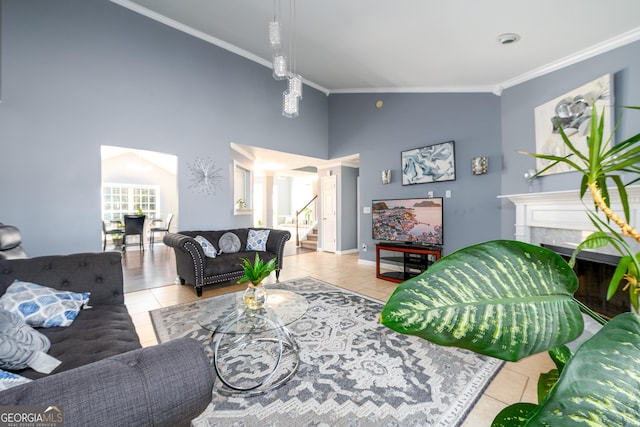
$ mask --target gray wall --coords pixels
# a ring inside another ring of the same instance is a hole
[[[361,205],[357,210],[360,217],[360,248],[363,242],[369,247],[368,252],[361,252],[359,257],[371,261],[375,260],[374,242],[371,237],[371,214],[362,214],[362,207],[371,205],[372,199],[426,197],[428,191],[433,191],[435,197],[444,196],[446,190],[451,190],[452,198],[444,200],[444,252],[448,253],[472,243],[496,238],[500,231],[499,202],[496,197],[500,191],[501,166],[500,121],[500,98],[492,94],[339,94],[330,96],[329,109],[330,132],[329,137],[330,157],[338,157],[360,152],[360,177]],[[438,143],[455,140],[456,181],[403,186],[401,178],[401,151]],[[471,159],[476,156],[489,156],[489,174],[476,176],[471,175]],[[381,184],[382,169],[392,169],[392,182],[386,185]],[[384,107],[378,110],[374,106],[377,99],[384,100]]]
[[[269,69],[142,16],[106,0],[1,0],[2,101],[0,105],[0,144],[4,161],[0,173],[0,222],[18,225],[23,231],[25,247],[30,255],[101,250],[100,213],[100,144],[166,152],[178,156],[178,180],[180,229],[221,228],[238,225],[245,220],[233,217],[233,197],[228,180],[232,172],[229,142],[263,147],[321,158],[328,157],[328,101],[326,95],[306,86],[300,116],[293,120],[281,117],[281,99],[284,83],[273,79]],[[226,180],[213,196],[204,196],[188,190],[190,178],[187,166],[198,157],[212,157],[222,169]]]
[[[350,251],[357,251],[358,247],[357,234],[357,216],[358,212],[357,201],[357,178],[359,174],[359,169],[351,167],[342,166],[338,177],[339,181],[337,194],[338,228],[337,233],[340,238],[337,242],[337,249],[339,252]]]
[[[565,93],[608,73],[613,75],[615,105],[640,105],[640,42],[636,42],[544,76],[529,81],[504,91],[501,98],[502,134],[502,149],[504,161],[501,184],[501,194],[513,194],[574,189],[579,187],[582,175],[575,172],[540,177],[531,182],[524,179],[523,175],[529,168],[535,168],[535,158],[517,153],[518,151],[535,152],[534,108]],[[630,110],[626,110],[616,137],[617,141],[624,139],[640,131],[640,112]],[[503,238],[514,238],[515,211],[512,203],[504,200],[501,211],[502,223],[501,234]]]
[[[276,218],[276,225],[283,222],[286,216],[295,214],[295,210],[301,208],[302,205],[294,207],[292,204],[293,195],[292,194],[292,186],[293,178],[285,176],[275,176],[275,184],[277,187],[278,200],[276,201],[279,218]],[[299,200],[299,203],[306,203],[306,201]]]
[[[508,89],[499,97],[492,94],[337,94],[328,96],[307,86],[299,117],[293,120],[281,117],[281,95],[285,83],[273,80],[269,69],[104,0],[0,0],[2,101],[0,105],[0,147],[4,161],[0,173],[0,222],[16,224],[23,230],[26,250],[32,255],[100,250],[100,146],[104,144],[158,151],[177,155],[180,229],[217,228],[248,225],[249,218],[234,218],[233,210],[231,142],[326,159],[360,153],[360,203],[353,218],[346,211],[339,216],[338,251],[352,248],[349,220],[354,223],[359,215],[361,241],[371,249],[360,257],[374,260],[370,215],[361,213],[376,198],[425,197],[429,190],[439,197],[451,189],[452,199],[445,199],[445,254],[475,242],[513,235],[513,206],[497,199],[496,195],[573,188],[579,183],[576,174],[563,174],[526,182],[522,173],[534,165],[535,160],[516,154],[516,150],[534,150],[533,110],[536,106],[605,73],[613,73],[617,104],[640,104],[640,43],[632,44]],[[456,181],[408,186],[401,185],[400,151],[450,140],[456,141]],[[212,197],[191,192],[188,167],[198,157],[212,157],[226,179]],[[474,177],[469,169],[472,157],[489,156],[489,174]],[[638,112],[627,112],[621,128],[622,136],[639,130]],[[384,169],[392,169],[392,184],[382,186],[379,173]],[[346,209],[347,193],[342,191],[341,206]],[[382,110],[374,107],[377,99],[385,101]]]

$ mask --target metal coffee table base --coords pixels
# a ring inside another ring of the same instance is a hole
[[[220,383],[217,391],[225,395],[240,393],[247,395],[257,395],[275,389],[288,381],[296,371],[299,364],[298,346],[285,326],[261,314],[249,312],[232,319],[220,327],[213,336],[213,364]],[[254,322],[261,326],[243,333],[230,333],[238,323],[247,322]]]

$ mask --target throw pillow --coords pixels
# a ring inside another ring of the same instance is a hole
[[[203,250],[205,255],[206,256],[210,258],[216,258],[217,254],[217,251],[213,244],[208,241],[207,239],[200,235],[199,235],[194,238],[198,243],[199,243]]]
[[[266,245],[270,230],[258,230],[250,229],[248,234],[247,245],[247,250],[260,251],[266,251]]]
[[[221,236],[218,243],[220,248],[220,251],[226,253],[236,253],[240,250],[241,244],[240,240],[238,236],[232,232],[227,232]]]
[[[36,327],[46,327],[69,326],[77,316],[81,308],[88,303],[90,292],[78,293],[58,290],[32,283],[15,280],[7,289],[5,294],[0,299],[0,307],[21,317],[29,325]]]
[[[32,381],[32,380],[13,373],[4,371],[0,369],[0,391],[9,389],[9,388],[24,384]]]
[[[23,319],[13,313],[0,308],[0,367],[13,370],[23,369],[30,367],[39,372],[45,373],[49,373],[59,365],[60,361],[46,354],[50,347],[50,341],[46,336],[25,323]]]

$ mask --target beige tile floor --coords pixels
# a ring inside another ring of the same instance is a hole
[[[397,284],[375,278],[375,266],[358,263],[358,254],[338,255],[320,252],[311,252],[286,257],[280,277],[280,281],[307,276],[311,276],[383,301],[387,299]],[[463,427],[479,427],[490,426],[494,417],[500,410],[513,403],[523,401],[537,403],[536,393],[538,374],[554,368],[553,363],[545,352],[514,363],[507,363],[486,390],[464,423]],[[125,302],[134,321],[142,346],[156,345],[156,339],[148,312],[155,309],[198,299],[193,288],[179,285],[169,285],[125,294]],[[203,298],[240,290],[240,286],[232,285],[221,288],[205,288]],[[275,281],[275,274],[267,280]]]

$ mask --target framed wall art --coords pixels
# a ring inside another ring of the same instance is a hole
[[[447,181],[455,180],[455,152],[454,141],[450,141],[405,151],[401,152],[402,182],[403,185],[407,185]]]
[[[611,74],[607,74],[545,103],[535,108],[534,114],[535,122],[536,153],[564,156],[570,154],[558,130],[560,125],[575,147],[583,153],[587,153],[587,144],[586,139],[590,132],[592,105],[596,108],[599,116],[602,114],[602,109],[613,105],[613,91]],[[604,133],[605,139],[612,133],[612,111],[605,111]],[[573,169],[563,163],[559,163],[542,174],[546,175],[567,172]],[[551,163],[544,159],[536,159],[536,170],[542,170]]]

